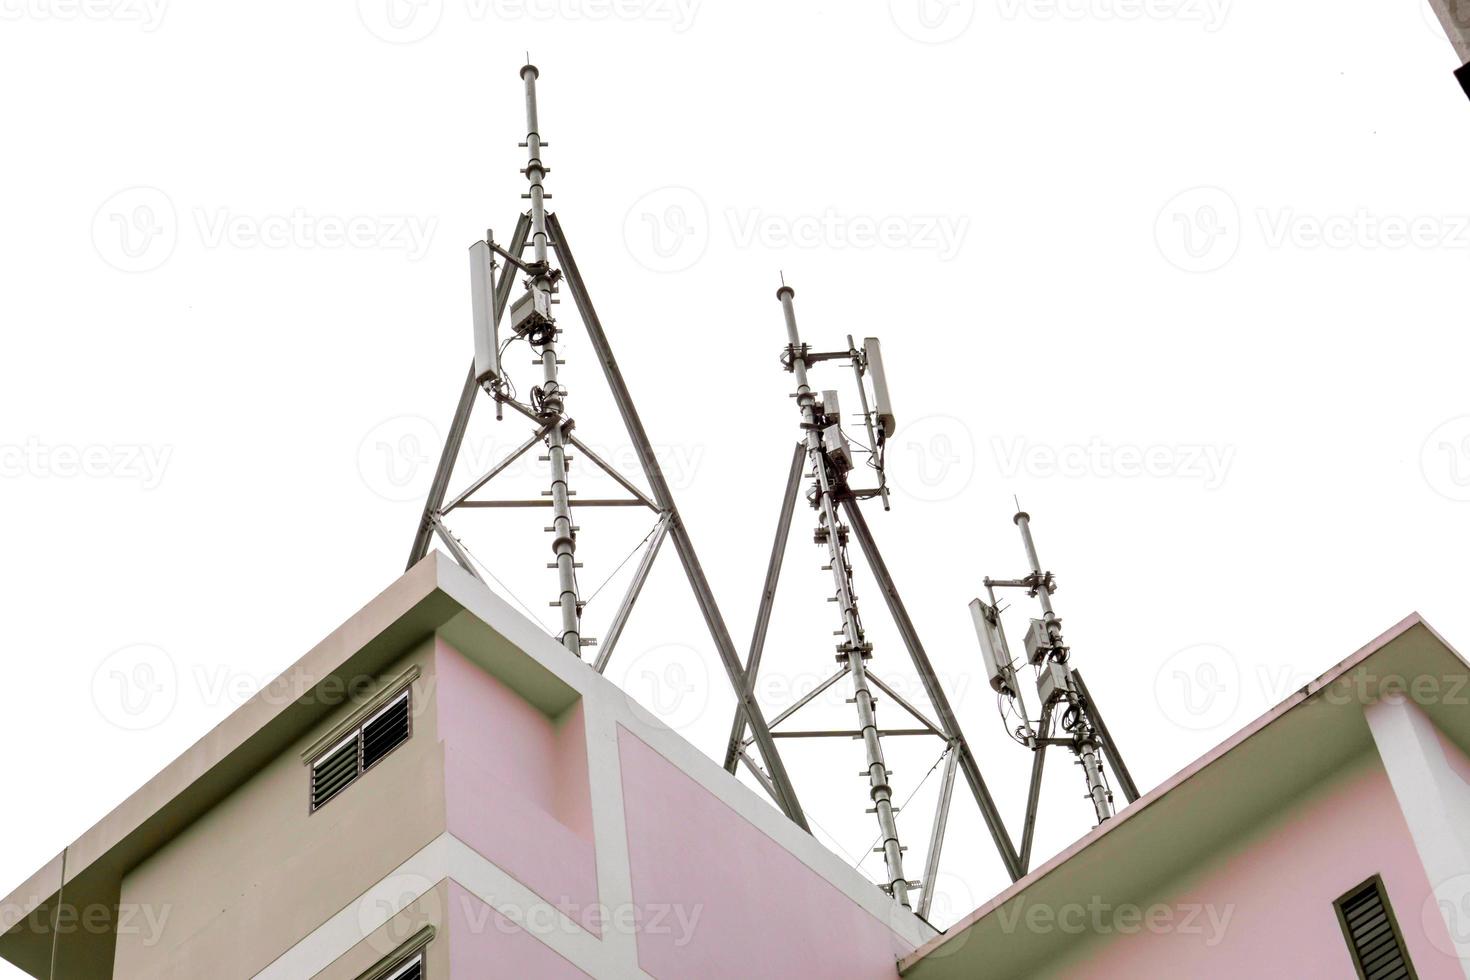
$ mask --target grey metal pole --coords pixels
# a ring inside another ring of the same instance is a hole
[[[962,732],[953,709],[929,659],[865,518],[856,500],[847,497],[842,502],[854,534],[873,574],[877,579],[895,625],[909,653],[927,696],[947,734],[959,743],[959,764],[1012,881],[1018,880],[1025,874],[1004,822],[983,778],[978,762]]]
[[[918,916],[928,919],[934,896],[940,859],[946,832],[949,810],[951,803],[959,754],[958,744],[952,741],[948,747],[948,753],[945,760],[939,797],[934,814],[920,900],[917,911]]]
[[[753,693],[768,632],[772,608],[788,542],[795,506],[799,496],[801,475],[805,460],[805,445],[799,442],[795,444],[773,546],[758,608],[756,620],[745,668],[747,679]],[[727,771],[734,773],[738,764],[739,754],[745,734],[745,722],[743,714],[737,709],[734,717],[724,765]]]
[[[1068,664],[1064,654],[1058,654],[1058,661],[1066,669],[1072,690],[1067,696],[1074,706],[1079,708],[1077,726],[1072,733],[1072,749],[1083,769],[1089,796],[1100,824],[1113,816],[1113,803],[1103,775],[1101,760],[1102,747],[1085,699],[1079,699],[1075,690],[1075,675]],[[1065,649],[1059,623],[1051,603],[1048,589],[1029,526],[1029,514],[1020,510],[1013,518],[1021,534],[1031,568],[1035,590],[1043,610],[1044,619],[1051,642],[1056,649]]]
[[[808,382],[806,364],[793,307],[794,290],[784,284],[776,293],[782,305],[792,354],[791,361],[796,383],[796,399],[802,418],[808,455],[817,479],[819,518],[817,540],[825,542],[841,614],[843,643],[838,647],[840,661],[845,658],[851,675],[856,709],[865,750],[870,791],[879,828],[890,894],[904,907],[910,907],[908,880],[903,869],[903,856],[896,825],[891,786],[881,743],[873,695],[866,674],[866,661],[871,655],[871,645],[866,641],[852,587],[852,571],[843,542],[843,532],[834,495],[834,485],[818,422],[815,395]]]
[[[564,646],[580,658],[582,645],[580,621],[582,609],[575,572],[576,539],[571,516],[566,455],[565,392],[558,382],[557,329],[554,324],[541,337],[539,352],[543,373],[541,413],[550,426],[546,439],[551,474],[550,491],[553,506],[552,545],[558,578],[562,632],[560,638]],[[533,268],[537,270],[530,289],[544,295],[545,301],[539,308],[549,310],[553,287],[548,258],[548,243],[543,183],[547,171],[542,162],[535,83],[540,71],[529,63],[519,72],[525,84],[528,162],[525,174],[529,184]]]
[[[1106,724],[1098,706],[1088,690],[1080,670],[1072,670],[1072,677],[1076,683],[1078,690],[1087,706],[1090,719],[1101,737],[1103,753],[1117,776],[1125,797],[1129,803],[1136,802],[1140,795],[1136,785]]]

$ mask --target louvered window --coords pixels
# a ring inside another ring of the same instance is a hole
[[[410,690],[405,690],[323,754],[312,764],[311,805],[313,811],[324,805],[409,737],[411,733]],[[417,980],[419,974],[413,974],[409,980]]]
[[[394,968],[385,976],[383,980],[422,980],[424,974],[422,953],[418,953],[402,964]]]
[[[1339,919],[1360,977],[1364,980],[1412,980],[1416,978],[1380,877],[1375,877],[1337,900],[1336,905]]]

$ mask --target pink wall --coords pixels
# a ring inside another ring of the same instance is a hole
[[[1188,915],[1198,910],[1189,928],[1145,930],[1088,944],[1051,976],[1070,978],[1164,977],[1288,977],[1297,980],[1342,980],[1356,975],[1332,902],[1375,873],[1381,875],[1420,980],[1465,980],[1458,962],[1443,951],[1452,948],[1406,825],[1385,772],[1376,756],[1368,756],[1311,794],[1270,827],[1232,847],[1229,854],[1174,891],[1153,897],[1182,928]]]
[[[532,978],[539,980],[588,980],[588,975],[451,880],[448,884],[448,936],[451,978],[457,980],[483,980],[487,977]]]
[[[800,977],[806,980],[897,980],[897,956],[912,951],[889,928],[638,738],[620,727],[618,734],[634,900],[646,924],[662,915],[661,928],[641,928],[637,939],[641,968],[661,980]]]
[[[435,653],[439,735],[445,746],[447,830],[596,935],[601,933],[584,719],[580,701],[554,722],[501,682],[474,665],[441,639]]]

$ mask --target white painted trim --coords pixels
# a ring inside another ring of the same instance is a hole
[[[252,980],[294,980],[317,975],[397,914],[448,878],[587,974],[599,980],[654,980],[635,966],[630,969],[617,946],[598,939],[458,838],[446,832],[435,839],[259,972]],[[526,928],[528,918],[556,922],[553,929]],[[439,934],[450,935],[452,923]]]
[[[466,609],[581,694],[587,716],[589,769],[596,771],[592,759],[596,739],[610,737],[616,746],[616,724],[622,724],[691,778],[915,948],[938,935],[934,929],[884,895],[873,882],[797,826],[755,790],[748,787],[588,665],[566,656],[564,647],[484,585],[454,563],[445,563],[441,570],[441,588]],[[618,842],[606,841],[600,823],[596,831],[599,854],[605,846],[620,847],[626,857],[626,835]],[[594,814],[613,805],[594,794]],[[616,788],[617,803],[621,807],[621,780]],[[599,888],[602,880],[603,858],[599,857]],[[596,729],[612,727],[611,736]]]
[[[634,897],[616,722],[602,697],[584,697],[582,702],[586,731],[590,798],[594,831],[598,898],[603,907],[609,909],[634,908]],[[603,939],[609,951],[626,969],[640,970],[636,934],[622,932],[604,923]]]
[[[1470,979],[1470,938],[1466,911],[1470,897],[1470,790],[1449,763],[1432,721],[1406,697],[1386,698],[1364,708],[1364,714],[1442,916],[1464,974]],[[1419,919],[1411,909],[1399,912],[1400,924],[1412,930]]]

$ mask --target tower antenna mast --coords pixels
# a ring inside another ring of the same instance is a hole
[[[1089,799],[1098,825],[1115,816],[1115,802],[1106,777],[1104,762],[1111,768],[1128,802],[1137,800],[1139,793],[1096,703],[1088,691],[1080,672],[1072,666],[1070,653],[1051,600],[1057,586],[1054,574],[1043,570],[1030,528],[1030,515],[1019,507],[1014,517],[1031,570],[1025,577],[1005,580],[984,578],[988,602],[975,598],[969,605],[992,688],[1016,707],[1021,721],[1010,737],[1034,752],[1020,854],[1023,866],[1029,867],[1046,750],[1051,746],[1068,748],[1082,769]],[[1040,603],[1042,617],[1032,619],[1024,643],[1027,662],[1035,668],[1035,680],[1040,709],[1035,723],[1029,716],[1016,669],[1005,640],[995,596],[995,588],[1023,589]],[[1061,735],[1053,734],[1059,723]]]
[[[573,451],[617,482],[623,495],[602,499],[577,498],[577,510],[610,507],[646,508],[654,520],[640,560],[590,667],[604,672],[664,541],[672,542],[737,701],[737,715],[752,735],[744,757],[778,807],[803,830],[809,829],[797,796],[678,509],[575,260],[558,214],[546,210],[544,147],[537,106],[537,68],[528,62],[520,71],[526,103],[528,210],[520,214],[508,245],[497,244],[491,232],[469,247],[474,354],[408,556],[409,567],[424,559],[435,536],[468,573],[484,581],[470,548],[447,525],[450,517],[470,508],[552,508],[551,532],[561,621],[557,638],[574,657],[597,642],[584,635],[584,607],[576,579],[577,532],[568,475]],[[562,329],[552,311],[563,288],[571,295],[594,356],[638,460],[647,489],[602,458],[576,435],[559,369],[558,342]],[[495,402],[497,420],[507,407],[531,423],[532,433],[516,449],[451,496],[450,489],[472,414],[482,393]],[[538,443],[545,443],[551,484],[539,499],[484,499],[479,493]],[[529,404],[520,400],[500,359],[505,348],[522,339],[536,352],[542,382],[530,391]],[[499,328],[508,311],[509,335],[502,341]],[[510,298],[519,275],[523,289],[513,303]]]
[[[878,848],[886,863],[883,887],[898,903],[927,917],[933,900],[956,774],[962,773],[1012,880],[1022,877],[1021,864],[968,743],[859,505],[862,500],[876,498],[888,504],[883,464],[885,446],[896,430],[878,339],[867,337],[859,348],[850,336],[845,350],[817,351],[801,339],[794,310],[795,290],[783,280],[776,294],[782,306],[788,341],[781,362],[794,376],[802,437],[795,445],[746,665],[747,680],[753,684],[759,672],[790,531],[806,465],[813,482],[806,498],[816,512],[815,542],[823,548],[841,618],[836,649],[837,671],[775,716],[773,737],[825,737],[862,740],[865,766],[862,771],[878,827]],[[931,736],[942,742],[943,777],[931,827],[923,877],[915,882],[907,878],[884,742],[898,736]],[[873,650],[860,614],[849,544],[854,539],[879,589],[934,716],[905,699],[872,669]],[[826,362],[847,362],[857,378],[862,422],[870,443],[856,450],[845,434],[837,390],[814,390],[810,380],[811,369]],[[781,724],[842,680],[850,682],[857,719],[857,729],[788,731]],[[733,774],[742,762],[751,767],[744,721],[736,715],[724,765]],[[880,691],[918,727],[887,727],[879,723],[878,698]],[[865,451],[877,486],[857,487],[857,461]]]
[[[903,850],[899,841],[888,771],[884,758],[874,696],[867,675],[866,663],[873,653],[860,619],[847,547],[848,530],[840,523],[837,495],[847,489],[846,473],[853,461],[840,431],[840,412],[833,391],[819,403],[806,377],[808,350],[801,341],[793,307],[794,290],[783,282],[776,294],[782,305],[789,342],[790,364],[796,383],[796,399],[805,436],[806,453],[815,477],[813,506],[819,511],[815,539],[826,547],[842,622],[837,660],[850,678],[866,760],[866,769],[888,878],[886,889],[902,906],[909,907],[909,883],[903,869]]]

